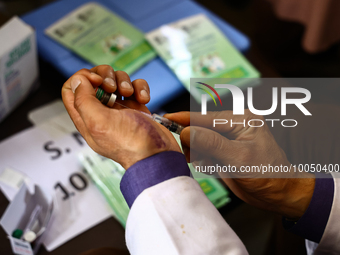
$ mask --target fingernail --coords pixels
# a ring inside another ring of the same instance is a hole
[[[104,82],[108,85],[113,87],[117,86],[116,85],[115,81],[111,78],[108,77],[104,79]]]
[[[148,98],[149,97],[149,93],[145,90],[141,90],[140,95],[145,98]]]
[[[81,84],[81,80],[77,79],[79,78],[74,77],[73,79],[72,77],[71,84],[71,89],[74,94],[75,92],[75,91],[80,84]]]
[[[133,87],[130,85],[131,84],[126,81],[122,81],[124,82],[121,82],[121,87],[125,89],[130,89]]]

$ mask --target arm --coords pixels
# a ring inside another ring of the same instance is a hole
[[[101,86],[109,92],[119,91],[117,93],[125,98],[119,102],[132,108],[147,112],[145,105],[149,100],[149,88],[145,80],[138,80],[131,82],[127,74],[119,71],[115,72],[108,66],[99,66],[89,70],[81,70],[71,77],[64,85],[62,89],[62,97],[66,108],[75,125],[92,149],[103,156],[110,158],[121,164],[127,171],[122,180],[123,193],[131,209],[127,224],[127,243],[132,254],[165,254],[165,252],[180,251],[186,254],[206,254],[221,250],[221,254],[246,254],[246,250],[241,242],[203,193],[198,183],[189,177],[189,171],[185,158],[172,134],[164,127],[138,112],[130,109],[110,108],[104,106],[95,98],[94,87]],[[122,85],[124,81],[130,84],[129,89]]]
[[[340,254],[340,236],[338,219],[340,214],[340,207],[338,202],[340,198],[340,181],[336,178],[325,178],[321,176],[303,172],[271,173],[242,173],[238,171],[231,173],[220,173],[220,175],[236,195],[245,201],[257,207],[275,212],[291,220],[284,220],[285,228],[292,232],[320,244],[307,245],[307,248],[316,254]],[[184,129],[181,135],[181,140],[186,152],[187,159],[194,161],[200,161],[206,164],[235,165],[239,171],[241,166],[258,166],[262,165],[285,166],[289,169],[290,165],[284,153],[275,141],[266,125],[259,128],[243,128],[242,124],[231,128],[227,125],[212,127],[212,118],[221,119],[231,119],[241,122],[238,118],[253,119],[262,119],[262,117],[252,115],[248,112],[243,117],[233,116],[230,111],[210,113],[206,116],[201,116],[195,113],[176,113],[168,115],[166,117],[183,124],[195,126]]]
[[[312,198],[315,182],[314,174],[294,170],[283,151],[276,142],[262,116],[255,116],[247,109],[244,115],[233,115],[233,111],[209,112],[205,116],[197,112],[179,112],[164,116],[183,125],[190,125],[183,130],[180,137],[187,159],[195,165],[195,169],[199,171],[210,166],[219,166],[227,171],[216,172],[236,195],[244,201],[261,209],[272,211],[290,219],[297,220],[304,214]],[[244,124],[253,119],[262,120],[263,125],[248,126]],[[215,119],[226,119],[229,123],[222,125],[213,125]],[[232,122],[237,124],[231,125]]]

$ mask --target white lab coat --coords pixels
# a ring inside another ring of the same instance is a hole
[[[340,174],[338,173],[333,174],[334,184],[334,194],[333,203],[330,215],[323,235],[321,239],[319,244],[310,241],[306,241],[307,254],[312,255],[310,254],[319,255],[327,255],[340,254],[340,178]]]
[[[189,177],[182,176],[165,181],[143,191],[136,199],[131,208],[126,227],[126,240],[128,249],[132,255],[175,255],[179,254],[206,255],[214,254],[219,255],[243,255],[248,253],[244,245],[235,233],[225,221],[213,205],[204,194],[197,181]]]

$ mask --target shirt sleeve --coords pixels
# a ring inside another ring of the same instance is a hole
[[[121,181],[120,186],[121,191],[126,201],[130,208],[134,202],[138,195],[148,188],[175,177],[184,176],[190,176],[190,170],[186,161],[185,156],[181,153],[173,151],[165,151],[167,152],[162,152],[142,160],[136,163],[129,168],[124,175]]]
[[[331,175],[321,174],[323,173],[317,173],[316,175],[314,192],[309,206],[303,216],[296,222],[283,219],[283,225],[285,229],[302,237],[311,241],[319,243],[321,239],[327,224],[332,207],[334,194],[334,181]]]

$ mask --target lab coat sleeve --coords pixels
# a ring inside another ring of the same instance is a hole
[[[222,217],[205,195],[197,182],[193,178],[183,176],[170,179],[145,190],[137,197],[132,207],[127,221],[126,230],[126,238],[127,246],[131,254],[136,255],[143,255],[162,254],[166,255],[187,254],[199,255],[218,254],[235,255],[248,254],[242,242]]]
[[[248,254],[242,242],[222,217],[203,192],[198,183],[188,175],[188,168],[184,157],[169,152],[156,155],[143,161],[127,171],[132,170],[121,183],[121,189],[131,207],[126,226],[126,243],[131,255],[165,255],[188,254],[199,255],[218,254],[239,255]],[[143,181],[139,182],[133,176],[140,176],[144,169]],[[162,172],[169,177],[162,177]],[[134,185],[133,179],[138,183]],[[147,167],[152,166],[152,171]],[[162,161],[167,164],[160,164]],[[187,170],[178,170],[180,168]]]

